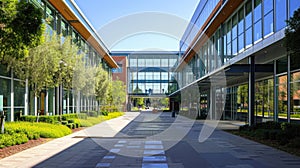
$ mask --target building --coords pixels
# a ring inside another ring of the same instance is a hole
[[[72,91],[68,92],[66,90],[57,88],[45,90],[37,97],[34,94],[26,84],[22,85],[26,81],[22,81],[13,77],[13,72],[7,73],[5,65],[0,65],[0,98],[7,121],[13,121],[21,115],[38,115],[38,111],[42,115],[52,115],[66,113],[72,113],[90,109],[95,109],[96,105],[95,99],[88,99],[84,96],[76,97]],[[51,32],[55,31],[62,36],[62,41],[65,36],[72,36],[72,42],[81,48],[81,52],[85,53],[85,59],[87,64],[95,66],[103,66],[104,69],[111,74],[111,69],[119,67],[110,55],[108,50],[102,42],[96,32],[85,17],[80,12],[75,4],[69,0],[29,0],[29,3],[32,3],[42,10],[44,14],[44,20],[47,21],[47,26],[46,31]]]
[[[118,68],[116,68],[112,69],[112,80],[119,80],[123,82],[123,83],[126,87],[126,94],[127,96],[128,95],[127,88],[127,73],[128,63],[127,56],[112,56],[112,57],[117,64],[118,66]],[[127,109],[128,97],[126,96],[125,104],[124,102],[123,107],[123,111],[127,111]]]
[[[183,36],[180,45],[180,52],[185,53],[180,57],[180,61],[175,70],[180,88],[175,92],[171,94],[171,102],[181,104],[175,110],[187,111],[189,113],[198,113],[199,116],[203,115],[203,110],[210,119],[241,120],[251,124],[266,121],[281,121],[292,122],[300,119],[299,115],[300,57],[299,55],[287,53],[283,43],[285,36],[286,21],[300,5],[300,0],[201,0],[193,16],[190,24]]]
[[[173,68],[179,57],[178,52],[146,51],[120,51],[116,52],[111,52],[113,58],[121,57],[118,59],[122,59],[125,55],[128,60],[127,75],[127,85],[128,99],[127,110],[130,111],[134,109],[133,107],[138,107],[136,102],[136,98],[143,98],[145,106],[152,106],[158,103],[156,106],[160,106],[159,103],[159,99],[164,98],[171,92],[170,88],[173,87],[173,82],[174,80],[172,74]],[[174,91],[177,90],[173,88]]]

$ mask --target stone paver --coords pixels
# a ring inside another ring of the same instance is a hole
[[[87,151],[88,152],[84,154],[87,156],[92,152],[86,149],[93,149],[94,146],[98,146],[97,144],[95,145],[93,141],[84,139],[86,137],[93,135],[93,136],[110,137],[114,136],[129,123],[137,116],[140,114],[138,113],[125,113],[125,115],[99,124],[93,127],[83,130],[77,132],[67,136],[53,140],[47,143],[34,147],[13,155],[0,160],[0,167],[3,168],[7,167],[10,168],[16,167],[21,168],[28,167],[32,167],[50,158],[60,154],[60,152],[65,150],[68,152],[74,152],[74,145],[81,146],[83,147],[76,147],[76,153]],[[59,159],[57,163],[50,163],[55,166],[60,160],[65,161],[72,160],[80,160],[83,154],[77,154],[80,156],[77,156],[72,153],[63,157]],[[104,149],[95,152],[101,153]],[[73,150],[67,150],[72,148],[73,146]],[[65,167],[62,164],[61,167]],[[73,138],[78,137],[80,138]]]

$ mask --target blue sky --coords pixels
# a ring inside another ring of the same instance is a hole
[[[188,0],[186,1],[180,0],[106,0],[74,0],[93,26],[106,45],[111,51],[142,50],[159,50],[178,51],[179,41],[200,0]]]

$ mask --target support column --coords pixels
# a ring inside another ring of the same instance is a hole
[[[43,115],[49,115],[49,95],[48,97],[49,93],[47,88],[46,92],[45,105],[45,114]]]
[[[37,116],[37,114],[38,110],[37,112],[38,106],[38,99],[36,95],[34,95],[34,116]]]
[[[68,90],[67,97],[67,105],[66,110],[68,115],[70,113],[69,110],[70,101],[69,96],[69,92]]]
[[[55,98],[56,96],[55,107],[56,111],[56,115],[59,115],[60,113],[60,97],[59,99],[60,95],[60,92],[59,94],[60,89],[58,88],[61,86],[57,86],[59,87],[56,87]]]
[[[215,110],[215,102],[216,104],[215,98],[216,94],[215,96],[215,87],[212,86],[210,89],[210,100],[209,105],[210,103],[209,112],[210,120],[216,119],[215,118],[215,114],[214,116]]]
[[[53,92],[53,98],[52,96],[53,104],[52,102],[53,106],[53,115],[56,115],[56,100],[55,102],[56,98],[55,99],[56,95],[55,97],[56,94],[54,88],[53,90],[54,94]]]
[[[249,99],[248,106],[248,112],[249,116],[248,117],[248,121],[250,126],[255,124],[255,117],[254,113],[255,101],[255,58],[256,57],[253,56],[249,57],[249,63],[250,67],[249,74],[248,92],[249,90],[248,97],[248,101]]]
[[[28,114],[28,102],[29,104],[28,98],[29,92],[28,79],[26,79],[25,82],[25,91],[24,100],[25,98],[24,103],[25,103],[24,106],[24,115],[27,116]]]
[[[274,61],[274,70],[273,75],[274,73],[273,78],[273,88],[274,92],[273,97],[274,101],[273,102],[274,115],[273,117],[275,118],[273,118],[275,122],[278,122],[278,92],[277,85],[278,81],[277,83],[276,68],[277,68],[276,65],[276,61]]]
[[[13,70],[11,70],[11,114],[10,112],[11,115],[10,116],[11,120],[9,121],[14,121],[14,82],[13,78],[14,78],[13,74]]]
[[[290,64],[290,54],[288,54],[287,60],[288,58],[287,78],[287,84],[286,82],[287,86],[287,119],[288,123],[292,122],[290,121],[291,111],[291,88],[290,83],[291,79]]]

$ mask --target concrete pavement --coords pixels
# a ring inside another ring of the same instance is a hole
[[[135,113],[128,112],[124,116],[108,121],[87,129],[33,148],[0,160],[0,167],[51,167],[106,168],[110,167],[143,168],[167,168],[172,167],[176,168],[219,167],[231,168],[272,167],[300,167],[300,158],[267,146],[224,132],[219,128],[231,129],[236,128],[243,123],[236,122],[232,123],[227,121],[220,122],[218,128],[214,130],[211,136],[205,142],[199,142],[198,138],[200,132],[203,128],[203,121],[197,121],[191,124],[183,120],[176,120],[171,117],[170,113],[153,113],[149,112]],[[186,133],[180,139],[176,139],[180,134],[178,133]],[[164,134],[169,131],[170,134]]]

